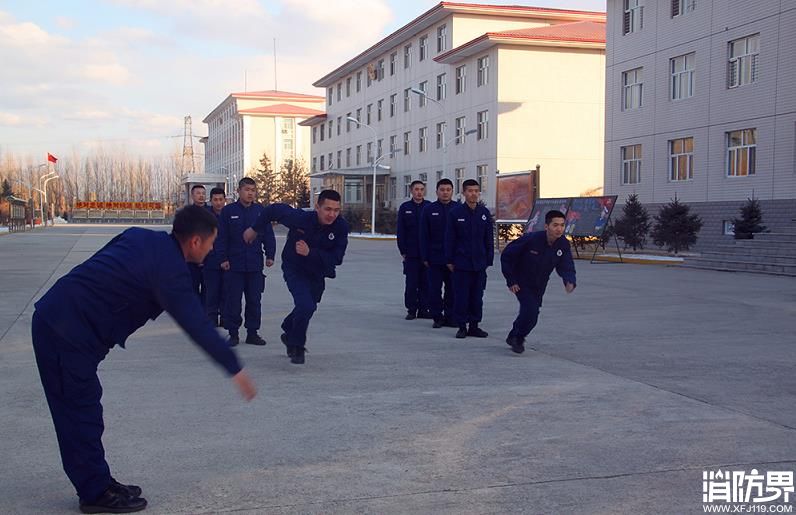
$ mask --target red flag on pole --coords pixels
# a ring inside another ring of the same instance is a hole
[[[51,154],[49,152],[47,155],[47,160],[50,162],[55,163],[57,162],[57,158]]]

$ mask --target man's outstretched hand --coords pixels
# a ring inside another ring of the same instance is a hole
[[[242,370],[232,377],[233,382],[245,400],[250,401],[256,396],[257,392],[254,383],[248,375],[245,370]]]
[[[243,235],[243,239],[247,244],[251,244],[257,237],[257,232],[252,228],[248,228],[244,231]]]

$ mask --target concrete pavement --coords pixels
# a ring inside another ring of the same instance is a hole
[[[238,398],[229,380],[192,345],[166,314],[128,339],[128,350],[114,349],[101,366],[106,424],[105,449],[116,479],[142,485],[152,513],[702,513],[702,470],[796,470],[796,336],[796,279],[643,265],[577,262],[579,287],[568,297],[554,274],[538,324],[525,355],[513,355],[503,341],[517,310],[497,268],[490,269],[483,326],[490,338],[455,340],[452,328],[432,330],[430,320],[403,321],[401,268],[394,242],[352,240],[337,279],[331,281],[311,325],[306,366],[291,366],[279,341],[279,323],[292,304],[276,264],[269,274],[263,305],[264,348],[241,345],[238,352],[259,386],[259,397],[248,405]],[[75,513],[78,501],[61,468],[54,432],[34,363],[29,328],[33,303],[58,277],[89,256],[123,228],[96,226],[62,226],[0,237],[0,506],[0,513]]]

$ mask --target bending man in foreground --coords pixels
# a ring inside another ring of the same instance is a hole
[[[117,236],[90,258],[63,277],[36,303],[32,323],[32,337],[36,360],[57,436],[64,470],[77,491],[83,513],[125,513],[143,510],[147,504],[138,486],[120,484],[111,475],[101,440],[104,427],[101,402],[102,390],[97,373],[98,366],[115,344],[123,347],[127,338],[150,319],[155,319],[165,310],[207,354],[229,373],[243,397],[250,401],[256,394],[254,384],[242,368],[236,356],[205,315],[199,298],[193,289],[187,262],[200,264],[213,245],[217,230],[216,218],[202,206],[188,206],[176,213],[171,234],[133,227]]]
[[[314,211],[306,211],[283,204],[271,204],[264,209],[253,226],[244,232],[243,238],[249,244],[268,230],[272,222],[278,222],[289,229],[287,240],[282,253],[282,267],[285,281],[294,301],[294,308],[282,323],[282,341],[293,364],[304,364],[306,337],[310,320],[315,311],[325,289],[325,278],[336,277],[335,267],[341,264],[346,250],[349,228],[347,222],[340,216],[341,200],[339,193],[333,190],[324,190],[319,194]]]
[[[519,354],[523,352],[525,339],[537,323],[539,311],[549,278],[554,268],[563,280],[566,292],[570,293],[576,288],[576,273],[569,242],[564,235],[566,219],[563,213],[556,210],[546,212],[544,230],[526,234],[510,243],[504,250],[501,256],[501,268],[510,291],[515,294],[520,304],[519,313],[506,340],[514,352]]]

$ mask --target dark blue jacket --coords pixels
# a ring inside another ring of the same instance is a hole
[[[511,242],[503,251],[501,257],[501,267],[508,286],[519,285],[521,290],[525,289],[535,292],[541,298],[545,291],[551,274],[554,268],[565,283],[576,285],[576,274],[569,241],[564,237],[557,239],[551,246],[547,242],[546,231],[538,231],[526,234]]]
[[[423,200],[420,204],[410,200],[401,205],[398,210],[397,217],[397,244],[401,255],[411,258],[420,258],[420,221],[423,210],[431,203],[429,201]]]
[[[475,209],[470,209],[466,203],[462,203],[451,209],[448,218],[445,236],[445,255],[447,264],[453,264],[456,269],[467,271],[482,271],[493,264],[494,255],[493,227],[490,211],[481,203],[476,205]]]
[[[210,322],[191,284],[191,279],[184,255],[176,239],[171,234],[139,228],[130,228],[117,236],[90,258],[59,279],[53,286],[35,305],[37,311],[52,329],[76,348],[89,348],[101,359],[115,344],[124,347],[126,339],[150,319],[156,319],[165,309],[200,347],[232,375],[242,370],[237,357]]]
[[[261,205],[255,202],[247,208],[238,201],[224,207],[221,213],[219,221],[219,228],[217,240],[220,240],[218,247],[218,256],[220,262],[229,261],[231,271],[240,272],[260,272],[264,269],[263,249],[268,259],[274,260],[276,249],[276,242],[273,228],[269,225],[260,232],[258,239],[251,244],[246,244],[243,238],[243,232],[254,224],[264,209]]]
[[[444,248],[447,223],[449,213],[451,209],[460,203],[452,200],[445,204],[438,200],[425,207],[422,214],[420,224],[420,254],[422,261],[428,262],[431,265],[443,265],[447,264]]]
[[[320,224],[316,211],[307,211],[279,203],[267,206],[252,227],[261,235],[271,228],[271,222],[278,222],[289,229],[286,243],[281,254],[283,270],[299,273],[311,279],[322,281],[325,277],[332,278],[336,276],[335,267],[342,264],[347,246],[349,227],[347,223],[342,217],[338,217],[331,225],[325,226]],[[296,253],[295,246],[299,240],[304,240],[310,248],[309,256],[302,256]]]
[[[204,268],[215,270],[220,270],[220,266],[221,262],[219,249],[221,244],[220,234],[218,234],[214,243],[213,248],[206,257],[203,264]],[[213,211],[212,206],[208,204],[206,206],[212,215],[216,216],[216,217],[220,225],[220,214],[218,215]]]

